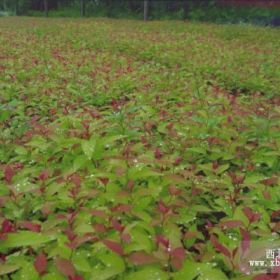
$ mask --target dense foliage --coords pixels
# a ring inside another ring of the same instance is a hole
[[[272,279],[256,272],[245,277],[240,271],[240,255],[255,241],[276,242],[279,238],[279,209],[280,137],[279,116],[280,62],[279,29],[166,22],[143,23],[134,21],[9,18],[1,18],[0,25],[1,82],[0,95],[0,276],[2,280],[13,279],[104,280],[108,279],[143,280],[231,280]]]
[[[280,26],[280,3],[275,0],[231,0],[229,5],[227,1],[223,0],[164,0],[160,1],[156,0],[146,0],[148,9],[148,19],[175,19],[182,20],[186,19],[219,23],[247,23],[265,25]],[[0,0],[0,10],[8,11],[12,14],[35,16],[42,16],[47,15],[51,17],[79,17],[83,16],[92,17],[131,18],[143,19],[144,0],[120,0],[116,1],[112,0],[8,0]],[[47,8],[47,13],[44,9]]]

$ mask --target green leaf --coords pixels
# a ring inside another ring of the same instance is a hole
[[[43,276],[42,279],[43,280],[65,280],[66,278],[59,273],[55,272],[50,272],[52,273],[49,273]]]
[[[265,179],[266,177],[264,175],[260,174],[250,174],[252,175],[247,175],[245,179],[244,184],[254,184],[260,181]]]
[[[201,271],[200,277],[199,280],[209,279],[210,280],[228,280],[228,279],[224,273],[217,269],[213,269],[209,270]]]
[[[82,154],[82,155],[77,156],[74,160],[73,165],[74,172],[75,172],[86,165],[88,162],[89,164],[88,157],[86,157],[86,156]]]
[[[27,154],[27,150],[22,146],[16,146],[15,149],[15,153],[17,153],[19,155],[26,155]]]
[[[109,136],[104,139],[104,143],[107,143],[108,144],[118,140],[120,140],[127,137],[125,136],[127,135],[112,135],[114,136]]]
[[[124,277],[124,280],[142,280],[146,279],[153,280],[168,280],[170,279],[169,275],[158,268],[156,267],[147,267],[139,271],[132,273],[131,272],[128,276]],[[183,279],[186,280],[188,279]]]
[[[233,220],[239,220],[243,222],[246,227],[249,225],[249,221],[245,214],[244,213],[242,209],[243,209],[243,206],[238,206],[235,210],[233,217]]]
[[[150,170],[146,169],[147,168],[137,167],[133,167],[131,168],[130,168],[128,177],[130,178],[128,179],[132,179],[134,180],[149,177],[153,177],[162,176],[163,174]]]
[[[49,143],[47,143],[47,141],[41,136],[34,136],[29,143],[25,144],[28,146],[30,146],[36,148],[40,148],[38,149],[43,151],[45,150],[49,147]]]
[[[70,247],[66,245],[68,241],[67,237],[65,235],[61,234],[59,235],[57,235],[57,240],[55,245],[49,253],[49,257],[52,257],[59,256],[62,258],[69,259],[72,253]]]
[[[87,257],[88,252],[84,251],[78,251],[73,255],[72,260],[72,261],[75,267],[78,271],[86,272],[90,272],[91,271],[91,267],[88,260],[88,255]]]
[[[114,276],[121,274],[125,269],[125,265],[124,261],[121,257],[116,254],[112,252],[111,252],[107,254],[99,254],[99,256],[98,257],[103,264],[103,268],[99,265],[96,266],[92,271],[92,276],[91,280],[104,280],[112,278]]]
[[[14,272],[19,269],[20,269],[20,266],[19,265],[5,264],[0,264],[0,275],[3,275],[8,274]]]
[[[0,110],[0,122],[3,122],[9,119],[10,115],[11,115],[9,111],[7,110]]]
[[[164,236],[166,236],[170,241],[173,248],[180,247],[181,247],[181,231],[179,227],[174,223],[170,222],[166,222],[164,226]]]
[[[18,279],[23,280],[27,280],[25,279],[32,280],[37,280],[39,279],[39,275],[35,269],[33,263],[27,263],[27,261],[19,272],[19,276]]]
[[[216,174],[220,174],[227,170],[229,168],[229,164],[225,164],[220,166],[219,166],[216,172],[218,173]]]
[[[96,142],[92,140],[90,141],[88,141],[84,140],[81,145],[82,147],[82,149],[85,154],[89,160],[92,159],[92,156],[95,149]]]
[[[228,280],[224,273],[217,269],[213,268],[209,264],[197,263],[189,261],[185,261],[183,268],[179,272],[175,273],[174,272],[173,280],[195,280],[193,279],[200,280],[206,280],[204,279],[213,280]]]
[[[38,233],[27,231],[20,231],[20,232],[8,234],[6,239],[4,240],[0,240],[0,250],[12,248],[27,246],[34,246],[41,245],[41,244],[49,242],[55,239],[53,236],[47,236],[40,233]]]
[[[129,231],[129,233],[131,237],[131,243],[127,246],[127,250],[130,252],[134,251],[138,251],[142,250],[147,252],[151,252],[152,248],[152,243],[150,237],[149,239],[149,234],[142,229],[138,227],[136,227]]]

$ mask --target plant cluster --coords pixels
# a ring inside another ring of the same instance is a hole
[[[1,279],[64,280],[145,280],[253,280],[276,279],[277,271],[273,269],[271,277],[257,271],[247,276],[240,272],[240,258],[253,242],[278,242],[280,229],[279,190],[280,154],[279,104],[280,75],[279,30],[261,28],[168,22],[141,23],[137,21],[4,18],[0,22],[0,43],[1,71],[0,82],[0,275]]]

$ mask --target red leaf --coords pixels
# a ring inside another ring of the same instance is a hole
[[[24,228],[34,232],[41,232],[41,226],[40,224],[36,224],[29,221],[22,221],[24,222],[20,222],[20,225]]]
[[[128,187],[129,191],[132,191],[134,187],[134,181],[133,180],[129,180],[127,184],[127,189]]]
[[[24,164],[20,162],[17,162],[13,164],[13,168],[16,170],[20,170],[24,168]]]
[[[252,280],[270,280],[275,279],[270,276],[265,274],[260,274],[252,278]]]
[[[213,223],[211,221],[207,220],[206,224],[206,228],[208,228],[209,229],[214,227]]]
[[[71,278],[69,279],[74,280],[83,280],[85,279],[81,276],[76,275],[75,277],[71,279]]]
[[[6,235],[8,234],[0,232],[0,240],[5,240],[6,239]]]
[[[254,166],[252,163],[248,163],[247,168],[248,171],[253,171],[255,167]]]
[[[6,255],[5,255],[1,253],[0,254],[0,263],[3,262],[7,261],[6,260]]]
[[[261,181],[264,185],[269,186],[271,186],[277,184],[278,178],[276,177],[272,177]]]
[[[242,228],[240,228],[240,232],[242,237],[241,248],[242,248],[242,252],[245,253],[250,247],[250,236],[249,232]]]
[[[179,270],[182,268],[183,264],[183,260],[178,259],[174,258],[172,258],[171,261],[172,266],[176,269]]]
[[[121,235],[121,239],[126,243],[130,243],[131,239],[131,236],[127,233],[122,233]]]
[[[221,253],[229,258],[231,258],[231,253],[226,247],[222,245],[214,235],[212,235],[210,239],[211,242],[217,251]]]
[[[59,258],[55,260],[56,266],[59,272],[65,276],[71,279],[75,279],[74,277],[76,276],[75,269],[73,265],[70,261],[66,259]]]
[[[164,213],[162,214],[166,214],[169,210],[169,209],[165,204],[164,202],[160,201],[158,203],[158,208],[159,212]]]
[[[213,161],[215,162],[212,162],[212,169],[215,170],[219,167],[219,165],[217,161]]]
[[[76,235],[71,228],[67,228],[64,232],[67,236],[69,241],[73,241],[77,236]]]
[[[208,137],[207,140],[209,144],[220,144],[221,142],[222,141],[218,138],[214,137]]]
[[[112,212],[127,212],[131,210],[133,206],[129,204],[120,204],[112,208],[111,209]]]
[[[85,234],[84,236],[76,237],[68,246],[73,249],[75,249],[79,247],[81,245],[85,243],[90,241],[93,242],[98,240],[98,238],[89,233],[90,234]]]
[[[122,256],[124,255],[124,252],[122,246],[118,243],[114,241],[110,240],[103,240],[103,244],[107,246],[109,249],[118,254]]]
[[[69,178],[69,179],[76,187],[80,187],[81,185],[81,178],[79,174],[76,173],[72,174]]]
[[[244,207],[243,210],[244,213],[247,217],[250,223],[252,223],[259,220],[261,216],[260,214],[252,211],[252,209],[248,207]]]
[[[46,274],[47,260],[46,255],[42,252],[36,257],[34,264],[34,266],[36,270],[40,275],[41,277],[45,272]]]
[[[177,166],[182,162],[183,158],[183,157],[180,156],[176,158],[174,162],[174,165]]]
[[[5,179],[8,184],[12,184],[12,181],[14,174],[15,176],[14,171],[10,165],[7,165],[4,171],[4,175]]]
[[[185,233],[184,238],[185,239],[195,238],[198,237],[199,233],[196,231],[189,231]]]
[[[151,264],[157,262],[156,258],[155,258],[151,255],[144,252],[134,252],[128,257],[128,261],[134,264],[135,265],[146,265]]]
[[[267,200],[271,200],[271,196],[269,192],[266,190],[265,189],[262,193],[264,198]]]
[[[4,233],[9,233],[14,231],[14,226],[11,221],[10,221],[6,219],[2,222],[2,228],[1,232]]]
[[[97,210],[93,209],[95,210],[90,210],[90,214],[94,216],[105,218],[107,217],[107,215],[105,211],[103,210]]]
[[[169,186],[168,190],[170,195],[172,195],[176,196],[181,194],[182,190],[177,188],[173,185]]]
[[[109,182],[109,178],[105,177],[98,177],[98,178],[102,183],[105,187],[108,183]]]
[[[278,210],[274,211],[271,215],[271,220],[274,221],[280,218],[280,210]]]
[[[173,129],[174,124],[172,122],[167,125],[166,126],[167,129],[169,130]]]
[[[156,242],[159,247],[159,244],[161,244],[166,248],[170,247],[169,246],[169,240],[165,238],[165,237],[161,235],[157,235],[156,238]]]
[[[116,175],[121,177],[122,176],[125,174],[125,169],[121,167],[117,167],[116,170]]]
[[[114,111],[116,111],[120,110],[121,106],[120,102],[115,99],[113,99],[111,103],[111,105]]]
[[[103,233],[107,232],[107,229],[104,224],[100,223],[96,223],[94,226],[94,229],[98,232]]]
[[[244,175],[238,176],[234,173],[229,173],[230,176],[232,180],[232,184],[237,185],[242,184],[244,182],[245,178],[245,177]]]
[[[41,172],[39,176],[39,180],[43,181],[47,180],[49,175],[47,171],[48,170],[45,170]]]
[[[253,219],[253,214],[254,214],[251,208],[247,207],[244,207],[243,210],[244,214],[245,214],[249,221],[251,221],[252,217]]]
[[[162,158],[163,155],[160,149],[158,148],[157,147],[154,153],[155,158],[158,159]]]
[[[221,221],[220,226],[222,229],[230,228],[234,228],[242,226],[244,226],[243,222],[239,220],[231,220],[229,221],[222,222]]]
[[[202,191],[201,189],[194,187],[192,189],[192,196],[196,196],[200,194]]]
[[[122,232],[124,230],[125,226],[124,226],[116,219],[112,219],[111,223],[114,229],[120,232]]]
[[[280,222],[278,222],[274,225],[273,230],[273,232],[278,232],[280,228]]]
[[[173,249],[170,254],[173,258],[181,260],[184,260],[185,256],[185,251],[183,247],[179,247],[174,249]]]
[[[147,148],[149,147],[149,144],[147,140],[144,136],[141,136],[141,141],[143,145]]]

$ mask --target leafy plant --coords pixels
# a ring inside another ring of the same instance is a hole
[[[239,26],[221,26],[212,24],[157,22],[145,24],[136,21],[55,19],[5,18],[0,21],[1,32],[0,45],[1,60],[0,153],[0,279],[58,279],[79,280],[136,279],[189,280],[218,279],[264,279],[257,271],[246,277],[240,270],[241,256],[253,243],[268,240],[276,242],[279,230],[279,175],[280,170],[279,95],[279,30]]]

